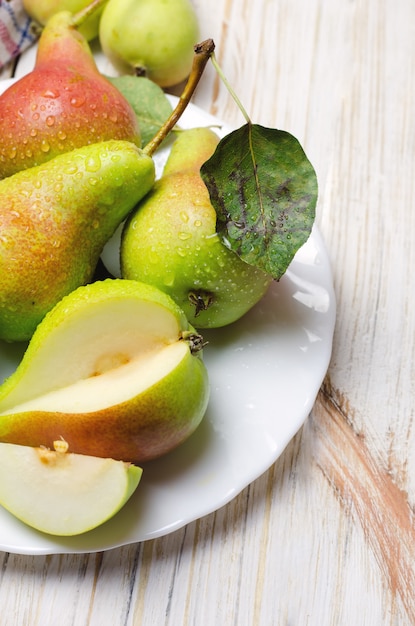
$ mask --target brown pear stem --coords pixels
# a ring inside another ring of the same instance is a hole
[[[72,25],[76,28],[83,24],[85,20],[108,2],[108,0],[93,0],[92,2],[82,9],[73,15],[72,20]]]
[[[143,149],[147,155],[152,156],[163,141],[174,127],[187,107],[199,82],[205,68],[215,49],[215,45],[212,39],[208,39],[196,45],[194,49],[195,55],[194,55],[192,68],[189,77],[177,104],[173,111],[153,138]]]

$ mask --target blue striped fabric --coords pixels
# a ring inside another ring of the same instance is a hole
[[[32,21],[24,11],[21,0],[0,0],[0,69],[3,67],[35,41],[36,35],[32,28]]]

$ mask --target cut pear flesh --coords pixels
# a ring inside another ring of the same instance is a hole
[[[68,386],[47,393],[42,396],[34,398],[3,412],[1,415],[34,411],[40,411],[74,413],[87,413],[100,410],[104,407],[113,406],[129,400],[153,385],[172,371],[188,353],[188,345],[184,342],[177,342],[172,344],[142,351],[135,355],[135,350],[125,350],[119,353],[106,352],[100,359],[106,363],[106,369],[101,373],[93,373],[89,378],[79,380]]]
[[[35,350],[31,347],[31,355],[26,357],[20,369],[20,380],[7,394],[5,385],[0,392],[0,413],[6,412],[26,402],[55,390],[67,388],[84,380],[94,379],[111,370],[113,375],[119,366],[152,358],[156,352],[177,341],[180,335],[180,326],[172,313],[156,303],[126,298],[125,299],[103,300],[85,307],[70,315],[41,338],[41,345]],[[102,397],[101,406],[109,403]]]
[[[0,504],[17,518],[36,529],[49,534],[67,536],[80,534],[97,527],[115,515],[124,505],[136,489],[141,479],[142,469],[137,466],[107,458],[100,458],[12,444],[0,443]]]
[[[0,442],[35,447],[53,447],[53,442],[61,438],[67,441],[72,453],[109,458],[141,464],[165,454],[180,444],[197,428],[206,411],[209,395],[208,371],[201,357],[201,339],[189,324],[183,312],[170,297],[154,287],[126,279],[107,279],[81,287],[67,296],[50,311],[37,328],[17,369],[0,387]]]

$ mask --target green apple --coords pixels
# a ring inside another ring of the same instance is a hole
[[[52,448],[54,441],[64,438],[72,452],[139,463],[156,458],[170,451],[190,436],[203,418],[209,398],[208,374],[202,358],[203,341],[189,324],[183,312],[170,297],[154,287],[137,282],[119,279],[107,279],[78,288],[59,302],[39,324],[17,369],[0,387],[0,441],[36,447],[42,445]]]
[[[49,534],[67,536],[84,533],[102,524],[116,514],[124,505],[136,489],[141,479],[142,469],[137,466],[108,458],[100,458],[72,453],[67,451],[63,441],[58,441],[54,450],[10,444],[0,443],[0,504],[12,514],[33,528]]]
[[[216,212],[210,201],[209,193],[200,175],[200,167],[213,153],[220,138],[209,128],[195,128],[180,131],[173,145],[162,175],[147,195],[130,215],[123,230],[121,244],[121,275],[127,279],[134,279],[155,285],[170,295],[184,311],[191,324],[200,329],[224,326],[237,320],[262,298],[273,278],[258,268],[246,263],[223,243],[216,231]]]

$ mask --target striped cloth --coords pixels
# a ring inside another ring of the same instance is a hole
[[[32,21],[24,11],[21,0],[0,0],[0,69],[1,69],[36,40],[37,36],[32,28]]]

